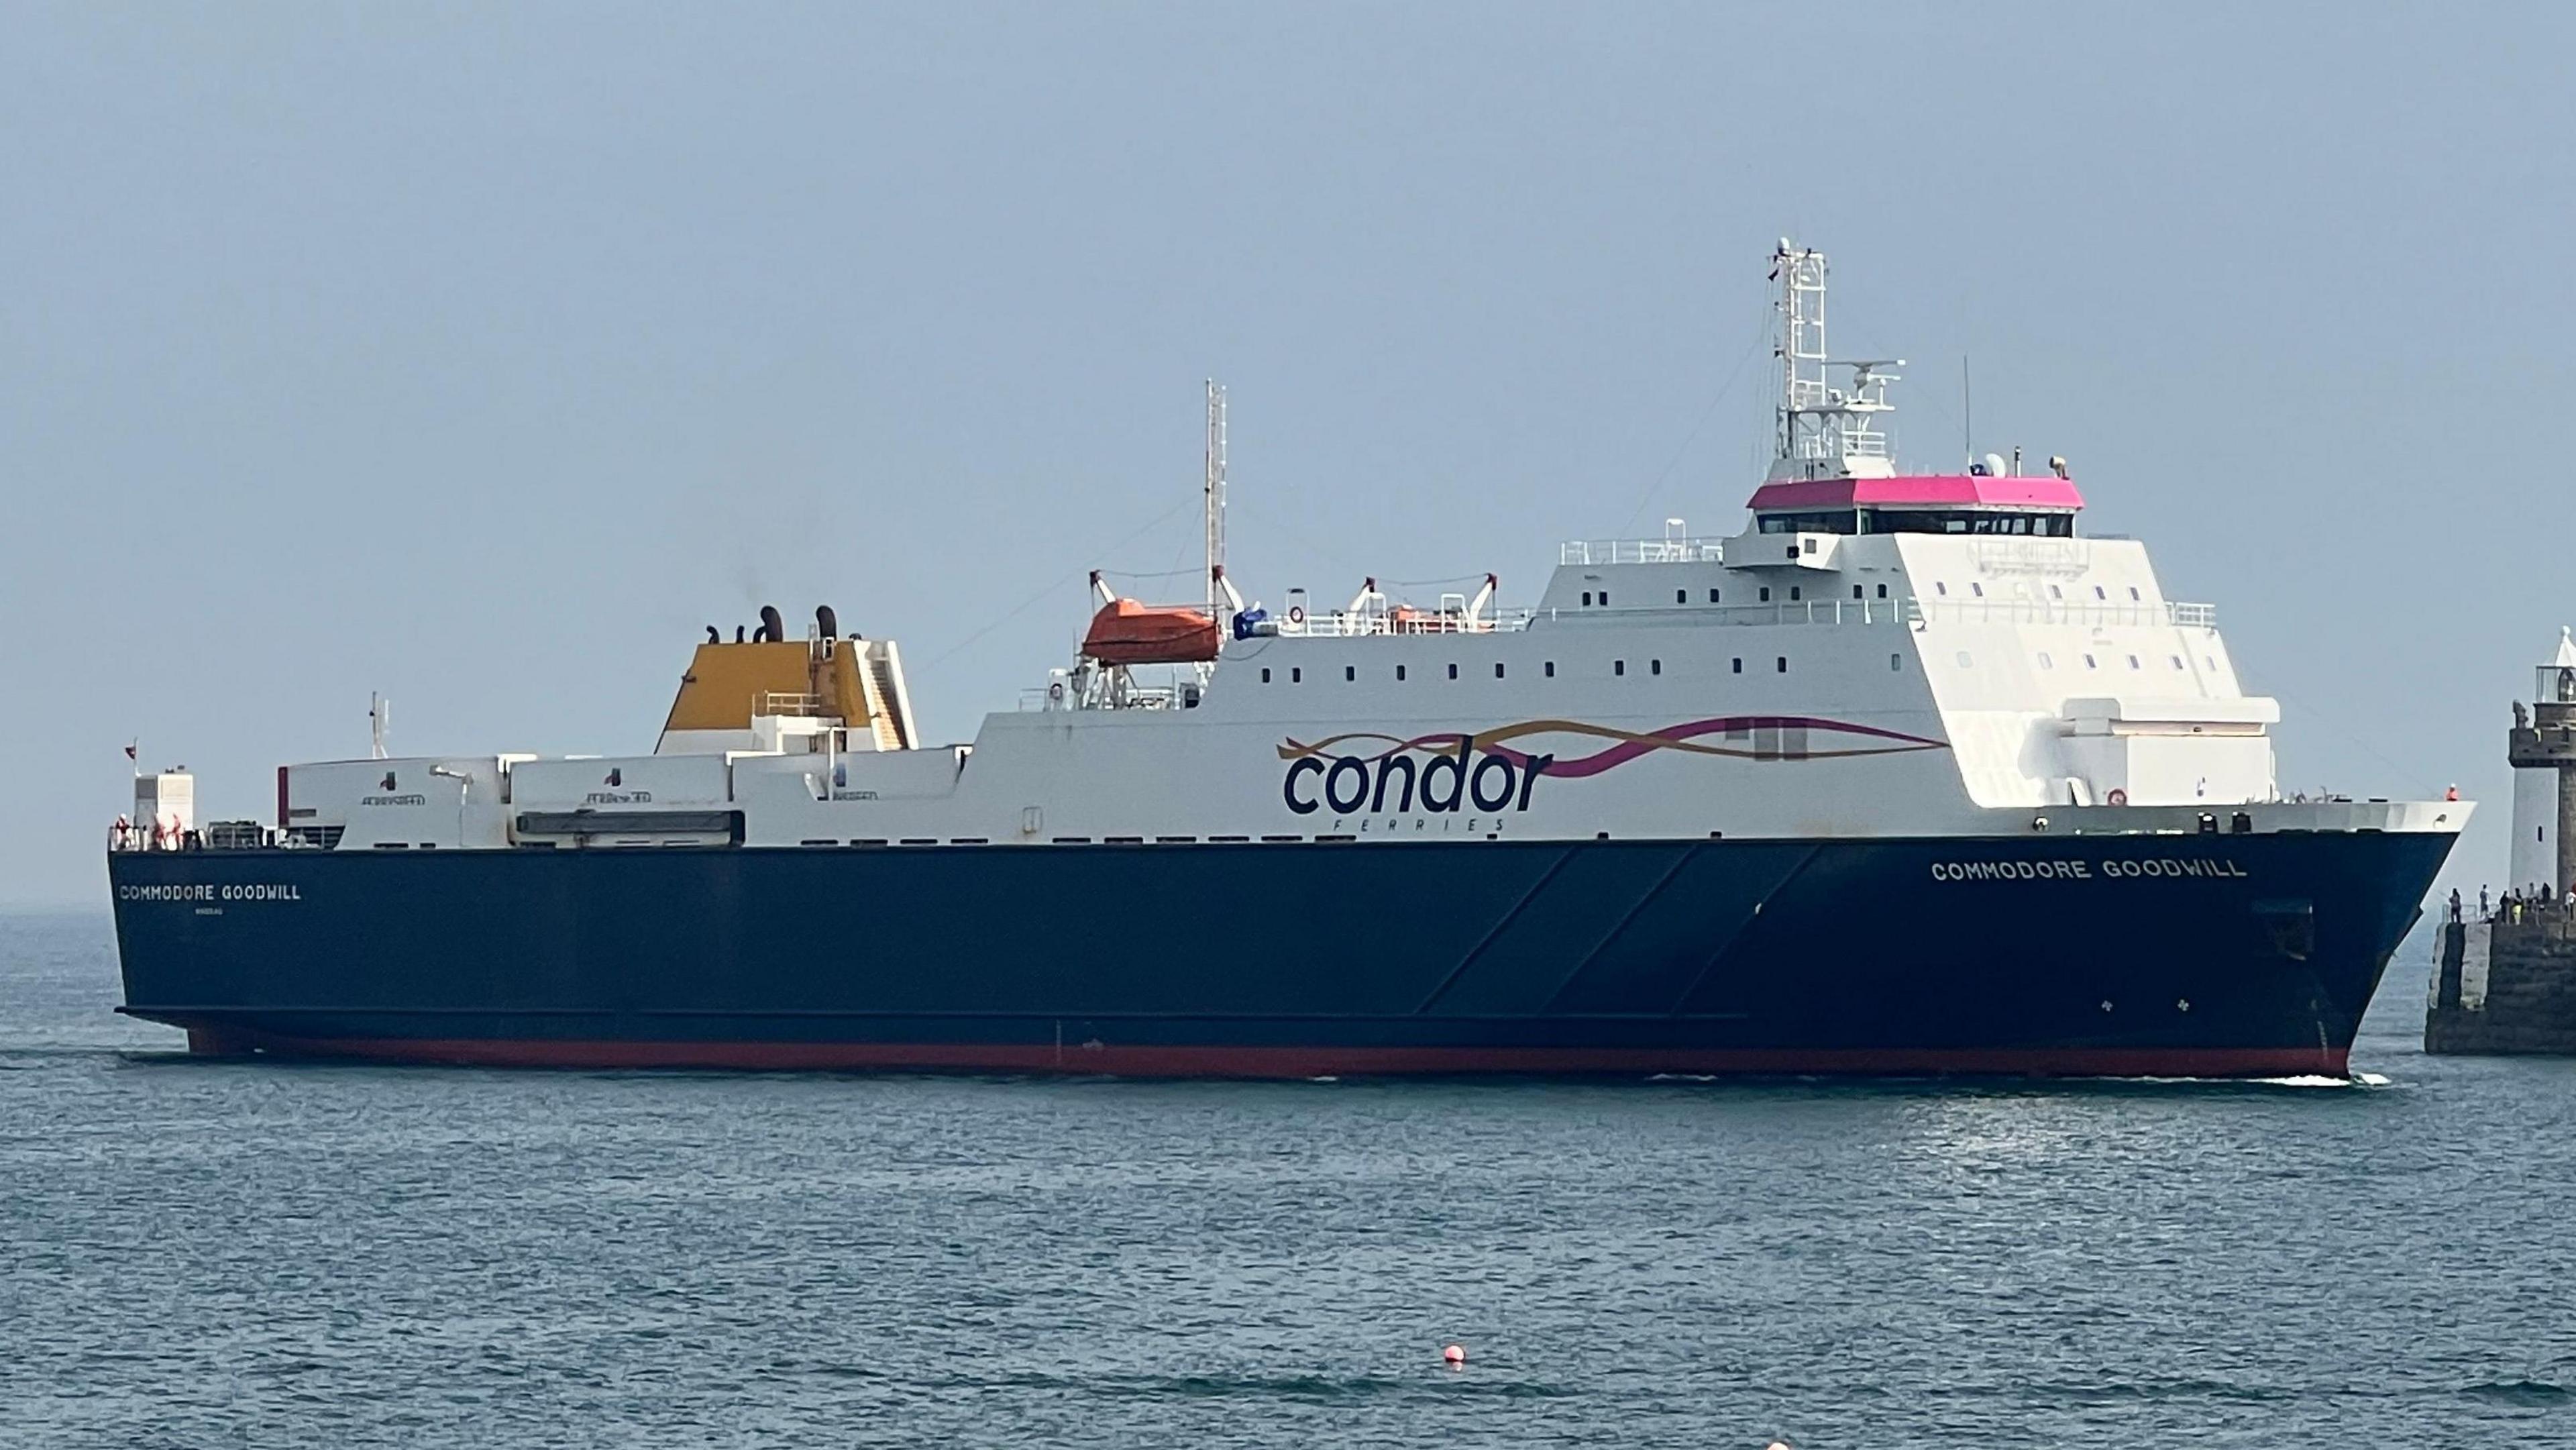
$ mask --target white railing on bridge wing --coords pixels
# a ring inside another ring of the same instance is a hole
[[[1527,628],[1539,611],[1526,608],[1488,610],[1471,617],[1459,610],[1408,610],[1400,607],[1388,610],[1326,611],[1309,614],[1302,622],[1285,618],[1275,621],[1282,636],[1339,637],[1507,632]]]
[[[1560,548],[1560,564],[1589,566],[1636,563],[1722,562],[1722,542],[1717,538],[1690,537],[1566,541]]]
[[[2214,604],[2173,602],[2087,603],[2031,600],[1921,599],[1906,599],[1908,619],[1939,623],[2008,623],[2217,628]]]

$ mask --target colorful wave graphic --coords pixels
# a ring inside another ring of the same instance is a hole
[[[1382,742],[1386,748],[1356,757],[1370,763],[1414,749],[1437,755],[1457,750],[1462,741],[1470,752],[1491,750],[1527,767],[1533,755],[1509,748],[1507,742],[1548,734],[1570,734],[1613,741],[1609,746],[1585,757],[1548,759],[1540,773],[1556,777],[1585,778],[1659,751],[1748,759],[1809,759],[1861,757],[1948,748],[1944,741],[1854,723],[1809,716],[1762,715],[1721,717],[1689,722],[1641,733],[1585,722],[1557,719],[1527,721],[1476,733],[1442,732],[1407,739],[1373,732],[1344,732],[1310,744],[1289,739],[1277,748],[1282,761],[1331,755],[1350,742]],[[1776,743],[1780,732],[1794,730],[1852,737],[1873,743],[1824,748],[1802,745],[1792,752],[1775,743],[1766,748],[1755,741],[1756,732],[1769,732]],[[1743,746],[1705,743],[1700,737],[1723,734],[1745,739]]]

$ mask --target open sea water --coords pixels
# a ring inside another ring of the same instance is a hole
[[[0,917],[0,1446],[1516,1445],[1890,1447],[2576,1445],[2576,1062],[2425,1058],[2417,1047],[2429,932],[2408,945],[2355,1056],[2362,1083],[1333,1082],[1265,1084],[443,1070],[195,1063],[172,1031],[123,1020],[105,915]]]

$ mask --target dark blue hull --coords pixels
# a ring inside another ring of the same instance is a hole
[[[111,855],[128,1013],[185,1027],[198,1050],[540,1065],[978,1069],[1238,1075],[1478,1071],[2243,1074],[2340,1073],[2362,1012],[2453,839],[2449,834],[2364,833],[1983,840],[1353,843],[438,852],[221,851]]]

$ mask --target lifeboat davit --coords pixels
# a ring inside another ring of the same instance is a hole
[[[1112,666],[1213,661],[1221,651],[1222,635],[1216,620],[1205,608],[1148,605],[1129,598],[1117,598],[1103,605],[1091,620],[1082,648],[1083,655]]]

